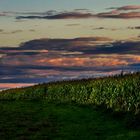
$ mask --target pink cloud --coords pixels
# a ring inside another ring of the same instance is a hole
[[[0,16],[8,16],[6,14],[2,13],[0,13]]]
[[[140,9],[140,5],[127,5],[129,6],[123,6],[116,9],[118,10],[136,10]]]
[[[0,83],[0,89],[8,89],[12,88],[25,87],[35,85],[32,83],[33,84],[25,83]]]
[[[117,56],[111,55],[96,55],[96,57],[94,58],[84,57],[86,58],[77,58],[79,57],[71,58],[65,58],[67,57],[61,58],[54,58],[50,59],[44,58],[37,60],[36,64],[37,63],[41,65],[49,65],[53,66],[70,67],[78,66],[87,67],[94,66],[98,67],[103,66],[107,66],[105,67],[112,66],[127,65],[129,64],[129,60],[126,60],[128,59],[120,55],[115,55]],[[129,56],[128,58],[133,59],[133,56]],[[136,57],[136,62],[138,59],[138,57]]]

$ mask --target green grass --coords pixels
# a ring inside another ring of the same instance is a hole
[[[90,104],[98,106],[101,105],[105,106],[106,108],[110,108],[115,111],[125,112],[129,112],[135,115],[140,113],[140,73],[136,73],[134,74],[120,75],[111,77],[92,79],[70,81],[54,82],[55,83],[42,84],[26,88],[16,89],[12,89],[0,92],[0,100],[33,100],[44,99],[47,101],[54,101],[63,103],[65,102],[69,103],[74,102],[80,104]]]
[[[122,119],[116,119],[109,113],[105,113],[104,111],[91,106],[71,104],[64,104],[48,103],[45,101],[1,101],[0,104],[0,140],[104,140],[102,139],[109,140],[139,140],[140,136],[140,131],[126,128]]]
[[[0,140],[104,140],[138,140],[140,137],[140,73],[133,74],[121,75],[111,77],[92,79],[88,79],[68,81],[57,82],[45,84],[40,84],[35,86],[17,89],[12,89],[0,92]]]

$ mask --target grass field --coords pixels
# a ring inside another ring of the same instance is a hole
[[[17,89],[12,89],[0,92],[0,140],[68,140],[134,140],[138,140],[140,137],[140,73],[136,73],[134,74],[120,75],[111,77],[92,79],[78,80],[58,82],[37,85],[35,86]]]
[[[106,113],[102,110],[95,108],[87,106],[81,106],[73,104],[70,105],[66,104],[61,104],[49,103],[42,101],[8,101],[4,102],[0,102],[0,139],[3,140],[42,140],[101,140],[105,139],[110,140],[139,140],[140,134],[138,130],[128,129],[124,124],[122,119],[118,119],[113,117],[110,113]]]

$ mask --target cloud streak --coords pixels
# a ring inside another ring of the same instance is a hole
[[[18,19],[47,19],[51,20],[56,19],[74,19],[89,18],[93,18],[95,15],[91,13],[76,12],[72,11],[74,12],[62,12],[51,15],[52,14],[45,16],[19,16],[15,18]]]
[[[126,11],[131,10],[140,10],[140,5],[130,5],[126,6],[118,7],[113,7],[107,9],[113,9]]]
[[[1,11],[0,16],[16,16],[16,19],[46,19],[51,20],[58,19],[56,20],[65,19],[79,19],[96,18],[114,18],[118,19],[119,18],[123,19],[134,18],[140,18],[140,5],[128,5],[120,7],[116,7],[106,8],[111,11],[107,12],[95,13],[88,9],[76,9],[72,11],[61,11],[51,10],[44,12],[18,12],[8,11],[2,12]]]
[[[119,18],[123,19],[134,18],[140,18],[140,8],[139,4],[138,6],[132,5],[128,5],[130,6],[126,6],[115,8],[108,8],[110,9],[114,9],[108,12],[96,13],[90,12],[92,11],[85,9],[87,10],[82,9],[84,10],[80,10],[66,11],[58,12],[54,10],[49,11],[44,13],[36,14],[35,13],[33,14],[25,13],[30,15],[28,16],[18,16],[15,18],[20,19],[46,19],[50,20],[57,19],[78,19],[95,18],[117,18],[115,19]]]
[[[18,19],[46,19],[50,20],[61,19],[80,19],[95,18],[114,18],[119,19],[117,18],[123,19],[138,18],[140,18],[140,12],[135,12],[119,13],[114,13],[114,11],[110,11],[112,12],[107,12],[95,14],[90,13],[70,12],[62,13],[54,15],[48,16],[19,16],[15,18]]]
[[[134,27],[128,27],[128,29],[140,29],[140,26],[136,26]]]
[[[0,48],[0,90],[7,88],[12,88],[20,86],[28,86],[37,83],[47,82],[67,79],[80,78],[95,77],[115,74],[120,73],[122,69],[126,72],[136,71],[140,69],[140,42],[114,42],[113,40],[102,37],[91,37],[87,38],[62,39],[45,39],[33,40],[23,43],[20,47],[16,48]]]
[[[140,68],[140,42],[135,42],[131,41],[121,42],[114,41],[108,38],[102,37],[84,37],[86,38],[62,39],[43,39],[33,40],[23,43],[20,47],[16,48],[0,48],[0,67],[1,65],[0,74],[0,83],[37,83],[41,82],[58,80],[68,78],[83,78],[88,76],[92,76],[103,75],[111,72],[112,73],[120,72],[123,68],[126,71],[134,71]]]
[[[116,13],[118,12],[114,13],[114,11],[109,12],[101,13],[97,14],[97,17],[104,18],[118,18],[125,19],[136,18],[140,18],[140,12],[134,12],[120,13]]]

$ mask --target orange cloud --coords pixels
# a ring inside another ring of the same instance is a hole
[[[103,56],[105,57],[89,58],[90,57],[84,58],[77,58],[79,57],[73,58],[65,58],[67,57],[61,58],[55,58],[49,59],[45,58],[44,60],[44,58],[39,60],[37,60],[37,63],[44,65],[60,66],[65,67],[80,66],[84,67],[105,66],[114,66],[123,65],[127,65],[130,63],[126,61],[128,60],[123,59],[121,60],[118,55],[118,58],[112,57],[114,56],[109,57],[107,56]]]
[[[35,85],[33,83],[29,84],[30,83],[0,83],[0,89],[7,89],[12,88],[25,87]]]
[[[131,59],[135,62],[140,63],[140,56],[135,56]]]

